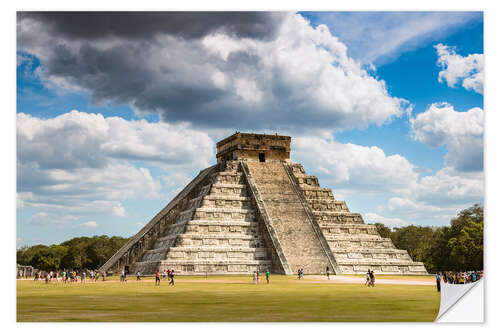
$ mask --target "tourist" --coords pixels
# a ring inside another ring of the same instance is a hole
[[[257,275],[256,271],[254,271],[253,278],[253,283],[256,284],[257,282]]]
[[[168,276],[170,275],[170,269],[168,269],[168,273],[165,269],[162,274],[162,278],[163,280]]]
[[[374,271],[370,271],[369,278],[370,276],[370,281],[369,286],[370,284],[373,288],[375,283],[375,278]]]
[[[140,278],[140,271],[137,271],[137,276],[136,280],[138,281],[142,280]]]
[[[170,285],[174,286],[174,276],[175,274],[173,268],[171,272],[170,273],[170,277],[169,275],[170,280],[169,285]]]
[[[84,272],[86,271],[82,272],[82,277],[81,282],[84,283],[85,283],[86,277],[86,272]]]
[[[266,272],[266,279],[268,285],[269,283],[269,281],[270,273],[268,269]]]
[[[299,267],[298,272],[298,278],[300,281],[301,276],[301,272]]]
[[[370,270],[369,268],[366,274],[366,278],[365,285],[368,285],[369,287],[370,283],[370,279],[371,281],[370,276]]]
[[[302,267],[299,271],[299,279],[303,279],[303,269]]]
[[[155,286],[158,285],[159,287],[160,283],[160,273],[158,269],[156,271],[155,278],[156,276],[155,282]]]
[[[330,273],[329,266],[327,266],[326,269],[326,274],[329,281],[330,279]]]
[[[259,282],[259,271],[257,271],[256,274],[256,279],[258,285]]]
[[[437,272],[436,275],[436,280],[437,292],[440,292],[441,288],[441,276],[439,272]]]

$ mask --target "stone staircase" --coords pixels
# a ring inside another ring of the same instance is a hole
[[[336,201],[330,189],[321,188],[316,177],[307,175],[301,164],[291,164],[292,171],[305,199],[311,208],[314,216],[328,242],[331,251],[340,269],[342,274],[365,274],[369,268],[379,274],[427,274],[422,262],[413,262],[406,251],[396,249],[389,238],[382,238],[374,225],[366,225],[360,214],[350,212],[345,201]]]
[[[321,274],[325,272],[327,266],[332,267],[325,250],[322,246],[317,234],[289,177],[281,161],[262,162],[252,161],[245,161],[254,180],[267,212],[291,271],[295,273],[299,268],[303,268],[305,274]]]
[[[235,162],[227,162],[222,170],[215,171],[209,176],[211,181],[198,192],[189,202],[185,210],[179,213],[175,222],[168,226],[164,236],[158,238],[152,248],[144,254],[141,260],[135,267],[135,271],[139,270],[143,274],[153,274],[157,268],[161,271],[168,269],[173,269],[180,274],[200,275],[205,274],[246,274],[257,270],[263,272],[268,269],[272,269],[269,254],[272,250],[265,246],[262,234],[263,230],[256,218],[255,211],[250,200],[242,172],[238,170],[239,163]]]

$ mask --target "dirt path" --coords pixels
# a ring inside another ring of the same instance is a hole
[[[329,281],[326,276],[314,275],[306,276],[304,278],[305,282],[316,283],[331,283],[360,284],[364,284],[367,278],[361,277],[345,276],[337,275],[331,276]],[[435,285],[435,282],[416,280],[403,280],[387,279],[379,278],[375,277],[375,284],[385,284],[408,285]]]

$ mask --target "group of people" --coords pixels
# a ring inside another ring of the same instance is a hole
[[[445,283],[452,284],[464,284],[471,283],[475,282],[479,280],[483,277],[484,273],[483,271],[472,271],[458,272],[447,271],[441,272],[436,273],[436,280],[438,284],[441,280]],[[440,289],[438,286],[438,291]]]
[[[367,273],[366,274],[366,280],[365,285],[374,287],[375,281],[375,276],[373,270],[368,269]]]
[[[260,276],[259,271],[254,271],[253,278],[253,282],[254,284],[258,284],[260,280]],[[270,273],[268,269],[266,272],[266,283],[269,284]]]
[[[303,268],[299,268],[298,271],[298,278],[299,280],[303,279]]]
[[[74,282],[78,282],[85,283],[87,279],[87,272],[92,282],[96,282],[99,278],[99,272],[94,272],[93,270],[87,271],[82,271],[80,272],[72,270],[67,271],[63,270],[62,272],[54,271],[47,272],[43,271],[34,273],[34,281],[43,280],[47,283],[54,282],[58,282],[60,281],[66,283]]]
[[[163,279],[167,278],[168,277],[169,282],[170,280],[169,285],[170,285],[174,286],[175,284],[174,280],[175,274],[174,269],[167,269],[169,270],[164,270],[162,274],[161,275]],[[160,284],[160,272],[157,268],[155,275],[155,285],[159,286]],[[138,272],[138,278],[136,279],[140,280],[140,272]]]

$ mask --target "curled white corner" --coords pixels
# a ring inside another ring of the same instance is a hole
[[[439,313],[435,321],[438,322],[447,322],[451,323],[455,322],[474,322],[479,323],[484,321],[484,279],[477,281],[479,282],[464,284],[455,284],[441,283],[441,297]]]

